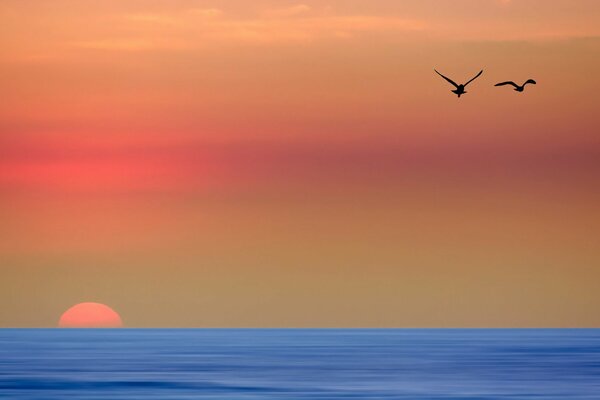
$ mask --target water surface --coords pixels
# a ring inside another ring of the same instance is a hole
[[[397,329],[386,330],[218,329],[87,330],[53,329],[0,329],[0,399],[7,399],[281,399],[562,399],[600,399],[600,330],[459,330]]]

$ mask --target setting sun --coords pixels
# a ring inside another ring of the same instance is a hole
[[[92,302],[87,302],[78,304],[70,308],[62,314],[58,324],[60,328],[118,328],[123,326],[122,320],[118,313],[106,305]]]

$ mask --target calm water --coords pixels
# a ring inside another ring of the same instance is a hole
[[[0,399],[375,399],[600,399],[600,330],[175,330],[46,330],[0,329]]]

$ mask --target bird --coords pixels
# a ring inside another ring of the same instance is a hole
[[[466,83],[464,84],[457,84],[453,81],[434,69],[435,72],[455,87],[456,89],[451,91],[454,93],[460,98],[461,95],[467,93],[465,90],[466,86],[481,75],[484,71],[482,70],[473,78]]]
[[[531,79],[528,79],[524,84],[520,86],[515,83],[512,81],[502,82],[495,85],[496,86],[512,85],[515,89],[514,90],[518,92],[523,92],[526,85],[529,84],[537,84],[535,80]]]

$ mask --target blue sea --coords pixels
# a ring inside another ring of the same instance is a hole
[[[30,329],[0,329],[0,399],[11,399],[259,399],[536,399],[553,400],[600,399],[600,329],[497,330],[387,329],[121,329],[114,330]]]

